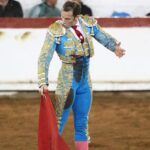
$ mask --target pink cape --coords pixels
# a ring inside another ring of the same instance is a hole
[[[69,150],[69,148],[65,142],[64,142],[63,138],[59,135],[58,130],[56,117],[52,102],[51,101],[50,97],[48,93],[48,91],[47,90],[43,96],[41,96],[40,106],[39,119],[38,137],[38,150]]]

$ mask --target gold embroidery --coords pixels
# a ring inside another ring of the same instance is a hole
[[[38,81],[39,86],[43,84],[47,84],[45,82],[46,78],[45,80],[45,69],[49,68],[48,67],[48,64],[45,64],[45,63],[48,53],[50,53],[51,58],[53,54],[53,52],[52,45],[54,41],[54,37],[53,37],[48,33],[47,33],[44,43],[42,47],[40,55],[38,61],[38,79],[39,83]]]
[[[79,56],[83,56],[84,55],[83,50],[82,44],[81,44],[80,40],[76,40],[75,43],[76,48],[75,51],[75,55]]]
[[[75,53],[74,49],[66,49],[66,56],[74,56],[75,54]]]
[[[92,38],[91,36],[87,36],[87,40],[89,45],[87,46],[89,46],[90,56],[91,58],[94,54],[94,47],[93,43]]]
[[[65,34],[66,32],[66,30],[63,26],[61,22],[57,21],[56,22],[50,25],[49,28],[49,33],[55,37],[59,37]]]
[[[72,40],[72,39],[74,36],[72,32],[70,31],[68,31],[67,34],[68,40]]]
[[[75,63],[76,62],[75,58],[70,56],[68,57],[58,54],[59,57],[61,61],[62,59],[62,62],[67,63]]]
[[[93,17],[87,16],[88,15],[82,16],[81,14],[81,17],[84,23],[89,27],[91,27],[97,24],[97,20]]]
[[[68,94],[72,85],[73,75],[73,68],[72,64],[62,64],[62,66],[59,72],[58,78],[57,82],[58,81],[56,90],[55,95],[56,93],[56,113],[58,118],[60,118],[64,108],[64,105],[66,101]]]
[[[86,27],[84,24],[83,27],[84,32],[86,31],[86,36],[85,40],[83,44],[81,44],[80,40],[75,38],[74,34],[69,30],[67,30],[66,35],[67,33],[68,40],[64,42],[64,46],[63,46],[65,50],[65,56],[64,56],[60,54],[59,55],[60,59],[65,63],[75,63],[76,61],[76,59],[74,58],[84,56],[88,56],[92,57],[94,55],[94,51],[92,39],[91,34],[90,36],[86,30]]]
[[[75,46],[73,40],[69,40],[65,42],[64,43],[64,48],[73,48]]]

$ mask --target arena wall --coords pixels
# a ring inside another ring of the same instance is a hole
[[[112,35],[122,43],[122,47],[126,50],[126,55],[122,58],[118,58],[111,52],[98,43],[93,39],[95,48],[95,54],[93,58],[91,58],[91,64],[90,68],[93,84],[93,89],[96,90],[150,90],[150,73],[149,69],[150,63],[149,59],[150,53],[150,42],[149,38],[150,32],[150,18],[122,18],[118,19],[106,18],[98,19],[99,24],[104,28],[104,30]],[[55,21],[57,19],[14,19],[7,18],[3,19],[0,19],[0,71],[1,69],[0,78],[0,90],[37,90],[37,61],[39,54],[41,48],[47,31],[47,28],[51,22]],[[61,65],[61,63],[55,53],[50,66],[49,78],[50,80],[50,90],[55,90],[58,71]]]

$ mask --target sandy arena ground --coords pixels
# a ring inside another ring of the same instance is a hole
[[[89,127],[91,139],[90,150],[150,150],[150,92],[94,92],[93,99],[93,103],[90,115],[89,122]],[[39,94],[36,92],[19,92],[14,95],[10,96],[0,96],[0,150],[37,150],[37,132],[38,124],[39,102]],[[63,136],[65,140],[68,144],[71,150],[75,150],[73,140],[73,133],[72,114],[71,114],[65,128]],[[50,93],[52,98],[54,93]]]

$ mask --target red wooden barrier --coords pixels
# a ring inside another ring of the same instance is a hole
[[[0,18],[0,28],[46,28],[53,22],[60,18],[27,18]],[[103,27],[150,27],[150,17],[147,17],[143,18],[97,18],[99,24]]]

